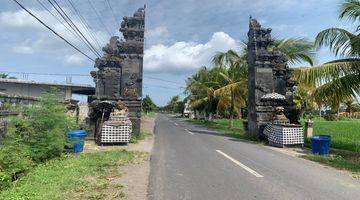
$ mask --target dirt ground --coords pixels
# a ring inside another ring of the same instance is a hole
[[[141,131],[151,134],[151,136],[144,139],[135,144],[131,144],[120,146],[97,146],[92,140],[86,141],[84,148],[84,153],[99,151],[103,151],[119,149],[125,149],[131,151],[139,151],[148,153],[147,156],[140,160],[139,162],[121,167],[121,177],[114,178],[111,182],[118,182],[109,184],[112,185],[120,184],[123,186],[121,189],[115,188],[108,188],[111,190],[116,189],[120,190],[125,194],[125,198],[129,200],[143,200],[147,199],[147,190],[149,181],[150,167],[150,156],[152,151],[154,140],[153,130],[154,130],[156,116],[152,118],[144,116],[146,117],[142,117],[141,126]]]

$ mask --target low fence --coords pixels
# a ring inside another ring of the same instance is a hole
[[[360,119],[360,112],[350,112],[352,113],[346,112],[340,112],[339,115],[339,117],[353,118]]]

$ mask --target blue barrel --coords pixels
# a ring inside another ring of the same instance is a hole
[[[317,135],[312,137],[311,136],[311,141],[312,153],[315,154],[324,155],[328,155],[329,153],[330,148],[331,136],[327,135]]]
[[[75,153],[83,151],[84,143],[85,138],[87,134],[84,130],[74,130],[67,132],[67,134],[68,142],[70,143],[70,147],[69,148],[75,152]]]

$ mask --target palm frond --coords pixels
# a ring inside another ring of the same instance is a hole
[[[231,83],[221,87],[218,89],[214,91],[214,94],[217,96],[226,96],[230,94],[230,92],[235,90],[237,86],[238,87],[239,86],[239,82],[234,82],[236,83]]]
[[[298,82],[302,82],[306,84],[315,85],[319,86],[337,79],[344,76],[351,74],[355,74],[359,75],[360,69],[360,59],[356,58],[350,58],[346,59],[335,60],[318,66],[310,67],[294,68],[294,74],[295,78]],[[354,79],[360,80],[360,76],[356,77],[355,75]]]
[[[349,74],[351,75],[347,75],[340,78],[327,83],[317,88],[313,94],[317,102],[321,102],[326,103],[330,105],[337,105],[345,100],[352,98],[356,97],[355,96],[360,94],[360,79],[358,78],[359,74]]]
[[[336,54],[334,55],[349,56],[359,56],[360,54],[360,37],[347,31],[347,30],[339,28],[330,28],[320,32],[316,37],[315,41],[315,45],[319,48],[325,46],[329,46],[331,51],[332,51]]]
[[[227,67],[231,65],[238,60],[241,59],[241,55],[239,55],[235,50],[231,50],[231,49],[226,52],[218,52],[214,55],[212,59],[212,63],[216,66],[223,67]]]
[[[190,107],[194,109],[196,109],[204,104],[208,102],[208,101],[207,97],[203,98],[190,101]]]
[[[276,40],[274,41],[273,48],[275,48],[282,52],[288,59],[290,64],[295,64],[303,62],[307,62],[311,65],[313,65],[316,52],[315,51],[314,44],[306,39],[302,38],[287,38],[289,39]]]
[[[358,0],[346,0],[341,4],[339,18],[346,18],[353,21],[356,21],[360,19],[360,1]]]

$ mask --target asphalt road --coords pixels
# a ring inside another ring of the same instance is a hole
[[[337,200],[344,199],[355,200],[360,199],[360,180],[356,180],[346,173],[303,159],[284,154],[270,149],[261,145],[242,141],[222,136],[198,126],[191,125],[178,119],[159,114],[156,120],[155,133],[155,144],[151,161],[151,168],[149,190],[149,199],[160,200],[194,199],[203,200],[224,200],[273,199],[279,200],[283,199],[290,200],[304,199],[325,200]]]

